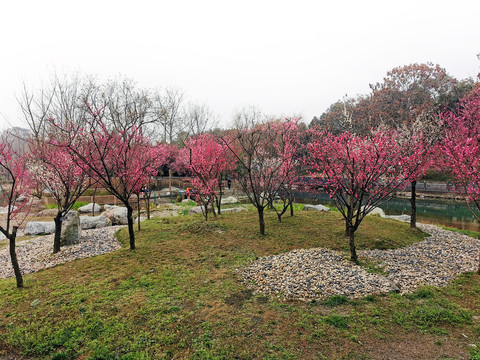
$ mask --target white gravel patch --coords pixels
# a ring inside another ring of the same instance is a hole
[[[377,263],[377,267],[383,269],[384,275],[367,273],[365,269],[349,261],[347,254],[323,248],[293,250],[287,253],[260,258],[248,266],[236,270],[240,280],[257,293],[277,295],[286,299],[296,299],[305,301],[317,299],[326,299],[334,295],[342,295],[352,298],[361,298],[371,294],[379,294],[392,292],[409,293],[423,285],[446,286],[455,275],[478,270],[480,247],[480,241],[459,233],[444,230],[436,226],[419,224],[420,229],[432,235],[419,242],[404,248],[391,250],[370,250],[358,251],[360,260],[367,258]]]
[[[85,258],[108,253],[120,249],[121,245],[114,236],[115,232],[125,226],[112,226],[99,229],[83,230],[81,238],[78,244],[62,247],[60,251],[56,254],[52,254],[54,234],[37,237],[27,240],[17,242],[16,251],[18,260],[22,274],[27,274],[51,267],[77,259]],[[13,269],[11,263],[8,246],[0,251],[0,278],[6,278],[14,276]]]

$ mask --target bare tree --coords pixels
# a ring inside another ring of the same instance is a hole
[[[201,104],[189,103],[185,116],[186,130],[189,136],[193,136],[197,135],[202,134],[210,130],[216,126],[217,122],[211,110],[207,104]]]
[[[38,91],[31,91],[24,85],[22,94],[18,100],[24,115],[26,121],[32,133],[33,138],[41,140],[48,136],[60,135],[59,132],[60,125],[68,123],[72,123],[79,124],[83,123],[88,110],[85,103],[95,101],[96,95],[100,93],[98,85],[93,77],[76,75],[60,77],[55,74],[49,84]]]
[[[184,115],[184,111],[183,107],[184,103],[184,94],[180,89],[174,88],[166,88],[164,92],[157,91],[153,96],[152,100],[153,102],[153,112],[157,123],[160,127],[162,139],[163,142],[173,143],[179,133],[185,130]]]
[[[143,134],[148,135],[153,131],[153,124],[157,121],[153,110],[152,101],[150,93],[146,90],[137,88],[133,80],[126,78],[124,79],[118,78],[109,81],[101,87],[101,99],[107,124],[118,131],[127,131],[135,126],[141,130]],[[99,103],[95,108],[99,108]]]

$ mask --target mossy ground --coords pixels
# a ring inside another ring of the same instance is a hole
[[[479,358],[480,337],[480,277],[475,274],[462,275],[446,288],[424,288],[411,295],[370,296],[354,301],[338,296],[324,302],[283,301],[277,298],[254,294],[235,278],[234,269],[262,256],[284,252],[297,248],[324,247],[348,251],[348,242],[344,235],[344,224],[338,212],[321,213],[297,212],[293,218],[287,215],[278,223],[274,212],[267,212],[267,235],[259,236],[256,212],[250,211],[236,214],[226,214],[205,223],[200,216],[183,216],[145,221],[136,236],[137,250],[129,251],[126,228],[117,234],[125,247],[114,253],[76,261],[25,276],[25,289],[16,289],[14,279],[0,280],[0,355],[15,354],[26,358],[71,359],[356,359],[381,358],[387,353],[398,359],[414,358],[420,349],[424,359],[466,357]],[[357,234],[357,248],[396,248],[421,240],[426,235],[409,231],[407,224],[370,216],[361,225]]]

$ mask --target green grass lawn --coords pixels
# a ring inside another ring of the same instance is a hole
[[[274,212],[266,212],[267,234],[263,237],[259,235],[256,213],[250,211],[237,214],[226,214],[205,224],[200,215],[150,220],[143,223],[141,232],[136,233],[137,250],[129,251],[126,228],[117,235],[125,247],[115,253],[76,261],[25,276],[25,289],[16,289],[14,279],[0,280],[0,355],[13,354],[29,358],[66,359],[380,359],[382,355],[390,353],[406,359],[415,358],[415,351],[421,351],[425,359],[454,359],[458,356],[480,359],[480,310],[480,277],[475,274],[462,275],[448,287],[438,289],[426,287],[410,295],[369,296],[364,299],[354,301],[338,296],[322,302],[286,301],[254,294],[236,279],[233,270],[261,256],[280,253],[297,248],[327,247],[348,252],[348,240],[343,236],[344,224],[339,213],[297,212],[295,218],[285,215],[280,225]],[[358,248],[388,248],[405,246],[422,239],[426,234],[409,231],[408,224],[370,216],[362,223],[356,237]]]

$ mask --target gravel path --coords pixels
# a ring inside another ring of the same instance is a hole
[[[480,251],[480,241],[461,234],[444,230],[432,225],[419,224],[419,228],[432,235],[422,241],[402,249],[386,250],[367,250],[358,252],[361,260],[366,258],[378,263],[377,267],[384,269],[385,276],[366,272],[363,268],[352,263],[344,253],[321,248],[294,250],[284,254],[264,257],[241,269],[236,269],[240,279],[256,292],[266,294],[275,294],[287,299],[297,299],[306,301],[316,299],[325,299],[333,295],[343,295],[353,298],[360,298],[370,294],[388,293],[393,290],[403,293],[412,292],[421,285],[445,286],[455,275],[465,272],[474,271],[478,268],[478,258]]]
[[[115,232],[125,226],[113,226],[99,229],[83,230],[79,244],[62,247],[60,252],[56,254],[52,254],[54,234],[34,238],[27,240],[21,241],[17,243],[16,252],[22,273],[26,274],[38,271],[45,268],[49,268],[57,265],[77,259],[85,258],[107,253],[120,249],[121,245],[114,237]],[[9,254],[8,246],[0,251],[0,278],[5,278],[14,276]]]
[[[420,229],[432,235],[422,241],[401,249],[385,250],[375,250],[361,251],[360,255],[381,263],[379,267],[385,271],[387,277],[393,281],[399,288],[401,293],[405,293],[413,291],[421,285],[445,286],[454,276],[458,274],[477,270],[480,251],[480,240],[472,238],[462,234],[445,230],[433,225],[419,224]]]

